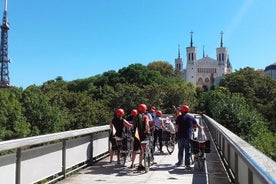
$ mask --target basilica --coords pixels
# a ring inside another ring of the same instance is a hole
[[[186,69],[183,68],[184,62],[180,55],[180,48],[178,48],[178,58],[175,59],[175,69],[179,76],[188,82],[191,82],[197,86],[202,87],[208,89],[226,74],[232,73],[232,68],[231,64],[229,60],[229,56],[227,48],[223,46],[223,34],[221,31],[221,37],[220,46],[216,50],[216,60],[210,57],[205,55],[203,49],[203,58],[197,59],[197,48],[193,44],[193,32],[191,32],[191,37],[190,46],[186,48],[186,54],[187,58]]]

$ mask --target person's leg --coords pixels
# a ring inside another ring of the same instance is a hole
[[[155,150],[156,143],[157,141],[158,131],[156,129],[153,133],[154,137],[153,146],[153,150]]]
[[[113,158],[114,152],[111,148],[109,152],[110,152],[110,164],[113,160]]]
[[[189,140],[186,140],[185,138],[185,166],[190,166],[190,155],[191,157],[190,148],[190,144]]]
[[[132,160],[131,165],[131,169],[134,165],[134,163],[136,156],[136,151],[133,151],[132,154],[131,162]]]
[[[177,161],[176,165],[179,166],[183,164],[183,160],[184,148],[184,139],[182,138],[177,140],[178,142],[178,163]]]
[[[158,136],[159,140],[160,150],[158,151],[162,152],[162,145],[163,147],[162,140],[162,129],[161,129],[159,130],[158,131]]]
[[[113,160],[114,152],[116,149],[116,142],[114,138],[112,138],[110,139],[111,145],[111,147],[109,153],[110,151],[110,162],[114,161]]]

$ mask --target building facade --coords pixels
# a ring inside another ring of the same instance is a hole
[[[266,67],[265,68],[263,75],[266,76],[268,76],[272,78],[272,79],[276,79],[276,62]]]
[[[178,58],[175,59],[175,70],[182,78],[188,82],[191,82],[197,86],[198,86],[210,89],[211,85],[215,84],[215,79],[221,78],[226,74],[232,73],[232,67],[229,58],[228,49],[223,46],[223,33],[221,33],[221,39],[220,46],[216,50],[216,60],[210,57],[205,55],[203,49],[203,57],[197,60],[197,48],[193,44],[193,34],[191,31],[191,37],[190,46],[186,48],[186,58],[187,62],[186,65],[186,69],[183,68],[184,64],[183,60],[180,56],[180,47],[178,47]]]

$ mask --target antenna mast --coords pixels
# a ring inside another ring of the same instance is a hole
[[[9,24],[7,18],[7,0],[5,0],[4,8],[4,12],[2,21],[1,30],[1,36],[0,55],[0,88],[6,88],[10,87],[10,80],[9,76],[8,63],[10,63],[10,59],[8,59],[8,36]]]

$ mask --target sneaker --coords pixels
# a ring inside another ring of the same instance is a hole
[[[186,165],[185,168],[185,170],[191,170],[193,168],[189,166],[191,165]]]
[[[139,165],[138,168],[139,171],[145,170],[145,167],[143,165]]]
[[[175,167],[179,167],[183,165],[179,163],[177,163],[176,162]]]
[[[130,167],[128,168],[133,169],[134,167],[134,165],[130,165]]]

